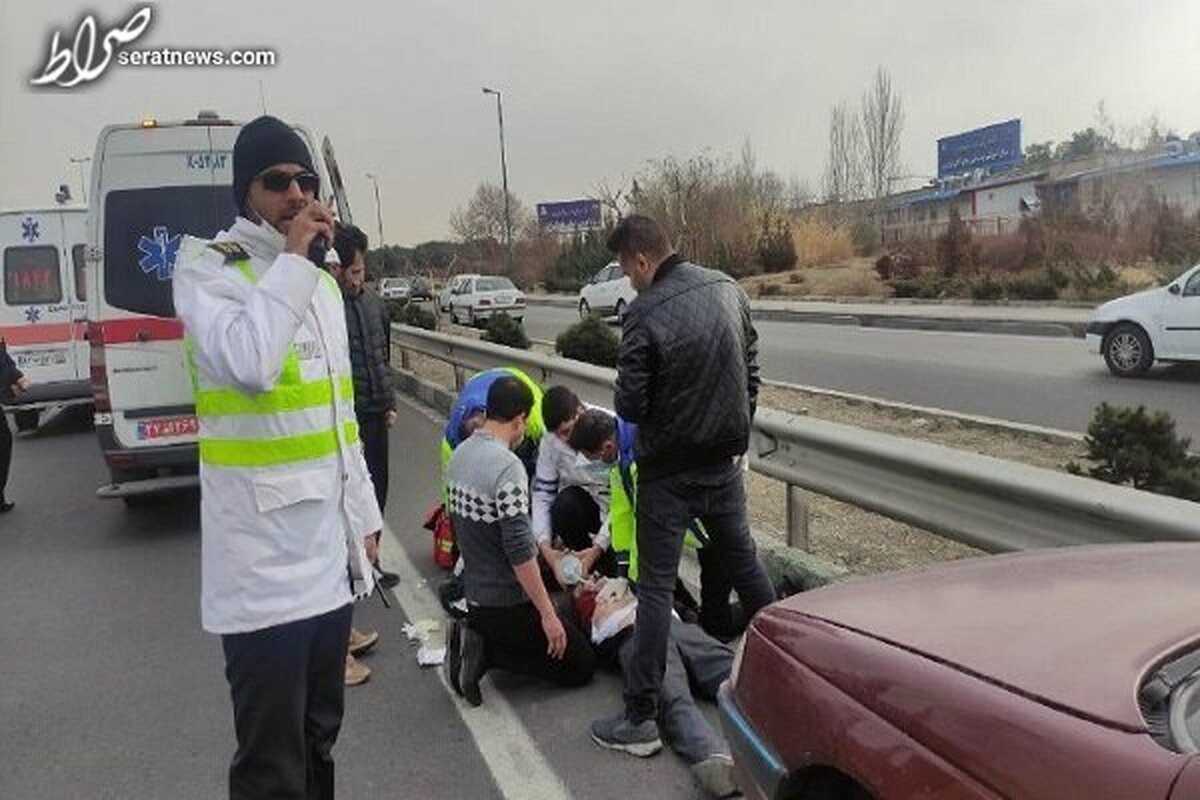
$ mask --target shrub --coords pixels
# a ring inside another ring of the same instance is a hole
[[[895,297],[900,298],[935,299],[943,297],[949,285],[947,281],[935,275],[929,274],[911,278],[896,278],[890,281],[889,285],[893,288]]]
[[[559,334],[555,344],[556,351],[564,357],[606,367],[615,367],[619,344],[616,334],[599,318],[589,316]]]
[[[593,231],[574,238],[569,246],[558,255],[553,265],[545,276],[544,285],[548,292],[576,292],[592,278],[596,272],[611,261],[613,257],[604,246],[604,234]]]
[[[1020,234],[1001,234],[1003,235],[982,237],[977,240],[978,266],[987,270],[1011,272],[1018,271],[1027,265],[1026,261],[1029,250],[1026,238]]]
[[[414,303],[402,303],[398,301],[387,301],[385,307],[389,318],[392,322],[435,331],[437,327],[437,319],[434,313]]]
[[[952,207],[947,231],[938,237],[936,263],[942,275],[946,277],[954,277],[961,270],[978,262],[979,248],[974,243],[969,229],[962,219],[956,207]]]
[[[777,296],[783,294],[783,288],[781,284],[777,283],[764,283],[766,282],[758,284],[758,296],[761,297]]]
[[[919,268],[920,260],[908,247],[899,251],[885,254],[877,259],[875,263],[875,271],[883,281],[888,281],[893,279],[908,280],[914,280],[919,277],[920,272]]]
[[[850,239],[857,254],[861,256],[870,256],[880,248],[880,237],[878,229],[868,221],[860,219],[852,224],[850,228]]]
[[[986,275],[970,284],[970,292],[972,299],[979,301],[992,301],[1001,299],[1004,293],[1004,285],[989,275]]]
[[[780,219],[773,225],[765,226],[758,240],[758,261],[764,272],[771,273],[791,270],[797,264],[797,255],[791,232],[791,226],[786,220]]]
[[[1016,276],[1010,279],[1007,284],[1007,296],[1013,299],[1028,300],[1056,300],[1059,295],[1059,290],[1055,282],[1047,272]]]
[[[489,342],[519,349],[530,349],[530,343],[521,324],[504,312],[499,312],[491,316],[488,321],[482,339]]]
[[[1094,412],[1085,441],[1088,450],[1086,458],[1095,465],[1085,470],[1088,476],[1111,483],[1129,485],[1142,490],[1200,501],[1200,457],[1189,455],[1190,439],[1177,437],[1174,419],[1164,412],[1147,413],[1144,406],[1132,407],[1112,406],[1102,403]],[[1067,466],[1073,474],[1085,474],[1084,469],[1075,461]]]

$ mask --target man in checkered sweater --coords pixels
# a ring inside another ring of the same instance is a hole
[[[569,619],[559,617],[545,589],[536,558],[537,550],[529,519],[529,483],[523,464],[512,451],[522,441],[534,398],[528,387],[514,377],[498,378],[488,390],[485,424],[455,449],[446,471],[449,514],[464,563],[463,580],[469,611],[466,622],[453,621],[447,636],[446,678],[454,690],[475,707],[482,703],[479,681],[488,669],[493,668],[541,677],[562,686],[579,686],[589,681],[595,669],[595,655],[588,640]]]

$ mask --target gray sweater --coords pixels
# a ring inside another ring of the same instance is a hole
[[[526,602],[527,598],[513,571],[513,567],[529,561],[537,552],[530,526],[528,479],[520,459],[491,434],[479,430],[455,449],[447,468],[447,490],[448,508],[456,538],[464,563],[463,578],[467,603],[482,606],[511,606]]]

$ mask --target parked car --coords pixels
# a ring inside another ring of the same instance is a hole
[[[495,313],[504,312],[519,322],[523,320],[525,309],[525,297],[509,278],[501,276],[473,276],[460,281],[450,294],[449,311],[452,322],[474,326],[485,321]]]
[[[479,276],[475,274],[464,274],[449,277],[438,296],[438,309],[442,312],[450,312],[450,299],[454,290],[460,283]]]
[[[1200,265],[1196,265],[1164,287],[1147,290],[1113,300],[1098,307],[1086,327],[1086,342],[1090,352],[1102,354],[1111,373],[1121,377],[1142,375],[1156,362],[1200,361]]]
[[[390,300],[406,301],[410,299],[411,288],[408,280],[404,278],[392,277],[388,277],[380,279],[379,288],[379,295],[381,299]]]
[[[581,289],[578,302],[579,313],[581,318],[594,314],[607,318],[614,317],[619,321],[623,316],[626,307],[637,295],[629,279],[623,272],[618,262],[613,261],[598,271],[588,284]]]
[[[764,610],[753,619],[717,702],[746,798],[991,798],[1115,800],[1200,798],[1200,592],[1196,592],[1200,543],[1163,543],[1051,549],[957,561],[931,568],[850,581],[793,596]]]
[[[412,278],[410,282],[410,299],[415,301],[432,300],[433,296],[432,290],[429,281],[422,277],[418,276]]]

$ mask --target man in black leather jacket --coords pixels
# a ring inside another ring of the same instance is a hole
[[[0,402],[15,400],[30,386],[29,382],[8,353],[5,341],[0,336]],[[8,513],[16,505],[6,500],[5,491],[10,469],[12,452],[12,436],[4,410],[0,407],[0,513]]]
[[[647,753],[658,740],[657,700],[664,673],[674,588],[686,529],[693,518],[702,520],[748,618],[775,599],[768,576],[758,559],[748,525],[740,457],[746,453],[758,391],[757,338],[745,292],[725,274],[689,263],[677,255],[661,227],[649,217],[634,215],[620,222],[607,242],[638,293],[624,316],[614,409],[621,418],[639,425],[635,449],[639,470],[637,544],[639,554],[638,613],[634,635],[634,653],[625,684],[625,713],[593,723],[592,738],[602,746],[638,755]]]

